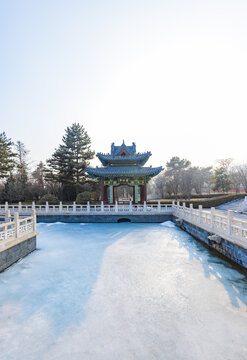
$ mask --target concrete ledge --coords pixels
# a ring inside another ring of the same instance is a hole
[[[30,238],[20,242],[0,252],[0,272],[4,271],[7,268],[14,263],[19,260],[19,259],[24,257],[36,249],[36,236],[34,236]]]
[[[160,214],[149,215],[151,214],[134,215],[126,214],[122,213],[117,215],[77,215],[37,215],[37,223],[52,223],[56,222],[73,223],[117,223],[121,219],[128,219],[134,223],[160,223],[165,221],[172,220],[172,215]]]
[[[207,236],[213,235],[213,234],[190,223],[186,221],[183,221],[181,228],[194,237],[204,243],[208,247],[213,249],[217,251],[221,255],[229,260],[234,263],[241,266],[242,268],[247,269],[247,250],[223,238],[222,239],[220,244],[215,243],[209,240]]]

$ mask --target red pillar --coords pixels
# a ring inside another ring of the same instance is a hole
[[[115,187],[113,185],[113,204],[115,204]]]
[[[101,202],[102,200],[105,204],[106,203],[108,202],[107,195],[107,185],[101,184]]]
[[[105,203],[108,203],[108,187],[106,184],[105,189]]]
[[[142,204],[144,200],[143,199],[143,185],[140,185],[140,201]]]
[[[144,184],[143,187],[143,202],[146,201],[147,201],[147,184]]]
[[[104,184],[101,184],[101,201],[105,202],[105,188]]]
[[[135,204],[135,186],[133,186],[133,204]]]

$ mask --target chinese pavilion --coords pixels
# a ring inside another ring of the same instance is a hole
[[[104,167],[88,168],[84,169],[92,178],[96,178],[101,184],[101,200],[110,204],[116,201],[120,202],[131,201],[135,204],[142,203],[146,200],[147,196],[146,185],[151,178],[159,174],[163,167],[152,168],[143,166],[148,160],[151,155],[151,152],[141,153],[136,153],[136,146],[134,142],[131,146],[126,146],[123,140],[122,146],[116,146],[112,142],[111,149],[111,153],[109,154],[98,153],[97,156]]]

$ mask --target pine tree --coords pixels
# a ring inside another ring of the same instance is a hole
[[[91,142],[90,138],[82,125],[75,123],[70,127],[66,127],[65,134],[62,139],[62,144],[55,151],[52,156],[47,162],[49,168],[45,178],[48,180],[54,180],[62,184],[64,190],[67,186],[67,192],[71,192],[70,196],[66,196],[69,200],[77,195],[76,194],[75,185],[83,184],[88,178],[84,171],[89,164],[89,160],[93,158],[94,154],[90,147],[91,146]]]
[[[12,147],[13,143],[12,143],[11,139],[8,139],[5,133],[6,132],[4,132],[0,134],[0,178],[4,178],[8,176],[9,174],[13,169],[15,165],[15,158],[16,154],[12,151]]]
[[[229,191],[229,190],[231,186],[231,182],[229,174],[229,167],[232,161],[232,159],[220,159],[222,160],[218,160],[219,166],[215,169],[214,174],[214,191],[220,191],[225,192]]]

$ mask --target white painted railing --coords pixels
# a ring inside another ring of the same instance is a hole
[[[13,240],[18,242],[25,236],[29,234],[34,234],[35,236],[37,232],[36,227],[36,214],[35,210],[32,210],[32,215],[27,217],[20,218],[18,212],[14,212],[14,217],[11,216],[10,210],[7,210],[4,217],[4,222],[0,223],[0,251],[4,249],[8,245],[13,243]]]
[[[234,212],[230,209],[226,214],[220,211],[216,211],[214,207],[209,210],[204,210],[200,204],[199,209],[194,209],[192,205],[188,208],[183,203],[182,207],[179,203],[173,205],[173,214],[179,218],[193,224],[197,226],[232,242],[238,245],[247,249],[247,220],[234,216]]]
[[[150,205],[145,202],[142,205],[138,204],[136,205],[131,203],[127,205],[121,205],[117,203],[110,205],[106,205],[102,202],[98,205],[91,205],[89,202],[85,205],[79,205],[75,203],[68,205],[63,205],[61,201],[59,205],[50,205],[47,201],[46,205],[36,205],[34,202],[30,205],[23,205],[21,202],[17,205],[10,205],[6,202],[5,205],[0,205],[0,214],[4,214],[8,209],[13,215],[16,211],[20,214],[31,214],[32,210],[36,210],[37,215],[74,214],[80,215],[81,214],[113,214],[120,213],[139,214],[143,213],[154,214],[160,213],[165,214],[172,214],[173,211],[172,204],[164,205],[159,203],[154,205]]]

